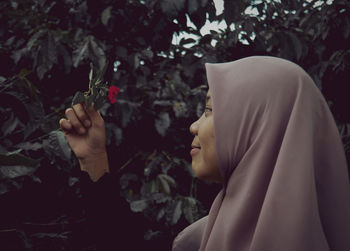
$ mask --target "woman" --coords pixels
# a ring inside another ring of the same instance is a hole
[[[192,145],[192,167],[197,177],[222,183],[223,187],[213,203],[208,216],[189,226],[174,241],[173,250],[266,251],[288,250],[299,251],[350,251],[350,185],[343,147],[333,118],[323,97],[309,76],[298,66],[286,60],[272,57],[256,56],[227,63],[206,65],[209,88],[206,110],[202,117],[191,125],[190,130],[194,137]],[[67,120],[60,121],[61,126],[67,133],[67,138],[80,161],[82,169],[88,171],[92,180],[98,180],[108,169],[104,147],[104,135],[102,118],[91,110],[84,113],[83,107],[67,110]],[[93,126],[85,130],[81,122],[90,117]],[[86,139],[78,147],[78,138]]]

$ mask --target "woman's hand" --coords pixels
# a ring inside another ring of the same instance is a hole
[[[61,119],[59,122],[61,128],[65,133],[66,138],[68,142],[79,161],[81,170],[88,172],[89,176],[93,181],[97,181],[101,177],[107,172],[109,172],[108,160],[106,150],[106,135],[104,121],[99,112],[95,111],[92,106],[85,110],[85,105],[81,104],[76,104],[72,108],[68,108],[65,112],[67,119]]]

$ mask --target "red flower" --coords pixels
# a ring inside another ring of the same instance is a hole
[[[118,93],[120,89],[119,87],[114,86],[110,86],[109,89],[108,94],[108,98],[111,104],[117,103],[116,102],[116,96]]]

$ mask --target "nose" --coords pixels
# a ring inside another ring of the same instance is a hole
[[[199,120],[198,120],[194,122],[193,122],[190,127],[190,130],[191,134],[196,135],[197,135],[199,126]]]

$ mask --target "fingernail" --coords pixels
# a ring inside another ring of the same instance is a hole
[[[91,123],[89,120],[86,120],[85,119],[84,124],[86,127],[90,127]]]

